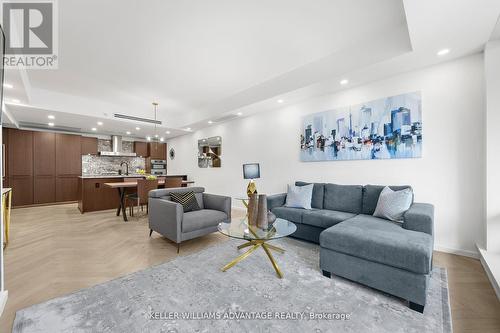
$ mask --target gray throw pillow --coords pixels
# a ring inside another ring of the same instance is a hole
[[[405,212],[409,209],[412,203],[413,197],[412,189],[410,188],[405,189],[398,191],[393,191],[390,187],[385,187],[380,194],[375,211],[373,216],[384,218],[392,221],[399,222],[403,222],[403,216]]]
[[[311,209],[311,205],[313,189],[314,184],[302,186],[288,185],[286,201],[285,206],[287,207],[296,208]]]

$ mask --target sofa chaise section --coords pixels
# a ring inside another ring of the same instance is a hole
[[[331,273],[392,294],[410,301],[410,307],[421,312],[426,302],[426,293],[432,265],[433,238],[430,234],[412,230],[406,229],[397,223],[367,215],[359,215],[322,232],[320,238],[320,266],[326,276],[330,276]]]

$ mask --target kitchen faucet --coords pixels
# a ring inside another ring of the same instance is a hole
[[[125,175],[129,175],[129,163],[125,161],[122,161],[120,164],[120,169],[123,165],[124,163],[126,166],[126,171]]]

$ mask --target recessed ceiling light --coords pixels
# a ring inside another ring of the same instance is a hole
[[[93,127],[95,128],[91,128],[92,131],[97,131],[97,128]]]
[[[350,82],[346,79],[342,79],[340,82],[341,85],[345,85],[349,83]]]
[[[185,131],[191,131],[191,128],[189,127],[185,129],[187,130]]]
[[[154,135],[156,139],[157,138],[160,136],[157,134]]]
[[[48,115],[48,119],[55,119],[55,116],[53,115]]]
[[[449,53],[451,51],[448,49],[443,49],[437,52],[438,57],[439,56],[443,56]]]
[[[14,103],[20,103],[20,100],[18,99],[12,99],[10,100]]]
[[[172,133],[169,131],[164,132],[167,134],[168,134]]]
[[[238,112],[237,114],[238,116],[242,116],[242,112]]]
[[[151,137],[149,136],[145,138],[148,140],[146,141],[151,141]]]
[[[213,121],[209,120],[208,123],[209,124],[213,124]]]
[[[53,127],[55,124],[53,122],[49,122],[48,125],[48,126]]]
[[[284,103],[284,100],[283,99],[279,99],[278,98],[277,103],[281,103],[279,104]]]
[[[104,123],[100,121],[96,123],[98,124],[96,125],[102,126],[103,124]]]
[[[12,89],[13,87],[13,85],[8,83],[4,83],[3,86],[4,87],[8,89]]]
[[[164,140],[163,136],[162,138],[161,136],[160,141],[163,142]]]
[[[138,127],[134,128],[138,131],[140,130],[140,127]]]
[[[126,132],[127,135],[131,135],[131,132],[129,131]]]

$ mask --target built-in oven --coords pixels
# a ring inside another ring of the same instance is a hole
[[[151,160],[151,174],[154,175],[166,175],[167,173],[166,167],[167,161],[165,160]]]

